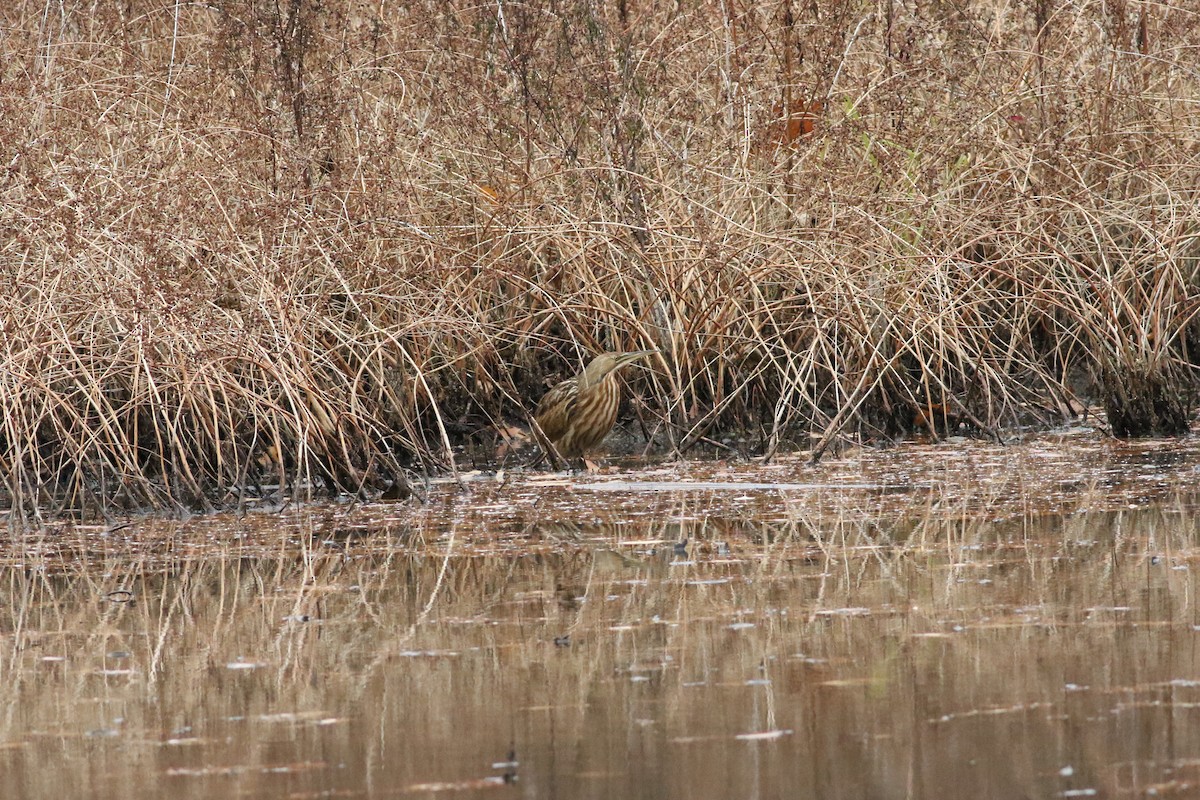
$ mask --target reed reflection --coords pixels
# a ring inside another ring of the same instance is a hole
[[[1200,734],[1187,720],[1200,700],[1194,578],[1196,517],[1186,502],[1123,510],[979,517],[932,504],[924,515],[802,513],[808,501],[778,498],[771,520],[737,515],[686,492],[658,499],[647,517],[593,507],[588,514],[511,513],[502,520],[481,500],[399,521],[377,506],[337,513],[314,510],[279,519],[155,523],[139,544],[118,545],[81,530],[5,565],[5,678],[0,687],[0,794],[15,797],[61,795],[89,780],[95,797],[223,794],[232,779],[242,792],[342,793],[356,797],[490,786],[508,779],[530,796],[730,796],[755,791],[827,797],[1044,794],[1093,789],[1106,796],[1177,782],[1200,754]]]

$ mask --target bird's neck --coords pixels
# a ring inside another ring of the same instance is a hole
[[[612,373],[607,373],[596,376],[590,374],[585,370],[578,380],[580,390],[585,390],[601,383]]]

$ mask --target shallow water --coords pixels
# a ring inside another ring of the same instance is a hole
[[[1200,615],[1196,607],[1198,446],[1189,439],[1119,446],[1083,432],[1005,447],[964,442],[856,454],[813,468],[798,460],[766,465],[695,464],[638,470],[614,466],[598,476],[472,475],[430,487],[426,504],[329,505],[173,522],[143,519],[105,526],[55,526],[10,537],[0,552],[0,798],[394,797],[398,796],[819,798],[1193,796],[1200,792]]]

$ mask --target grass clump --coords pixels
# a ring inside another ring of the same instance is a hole
[[[671,453],[740,430],[751,453],[810,446],[816,456],[846,434],[869,439],[963,431],[994,435],[1008,425],[1053,424],[1097,399],[1118,436],[1185,432],[1194,411],[1200,221],[1197,109],[1200,14],[1150,3],[844,3],[833,10],[802,4],[409,3],[395,9],[351,0],[156,4],[133,0],[91,9],[17,1],[1,11],[0,141],[5,142],[0,276],[13,290],[0,296],[0,465],[9,502],[22,511],[57,507],[223,503],[258,481],[322,483],[337,491],[405,484],[405,470],[452,470],[454,447],[523,421],[549,383],[603,349],[655,347],[662,353],[642,388],[646,429]]]

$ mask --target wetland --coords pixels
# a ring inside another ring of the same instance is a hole
[[[610,464],[600,474],[474,473],[428,486],[424,503],[325,503],[174,520],[142,516],[98,525],[60,522],[8,535],[0,560],[0,796],[18,798],[299,797],[818,797],[825,798],[1190,796],[1200,784],[1200,615],[1195,607],[1200,446],[1190,439],[1119,442],[1081,428],[1001,446],[965,440],[850,453],[815,467],[798,458],[766,463]]]
[[[1200,347],[1199,15],[1181,3],[679,3],[227,0],[84,3],[0,3],[0,224],[0,798],[364,798],[473,796],[545,798],[1028,798],[1200,796],[1200,620],[1195,603]],[[594,476],[532,471],[522,451],[539,404],[604,351],[648,352],[622,379],[627,402],[598,404],[634,444]]]

